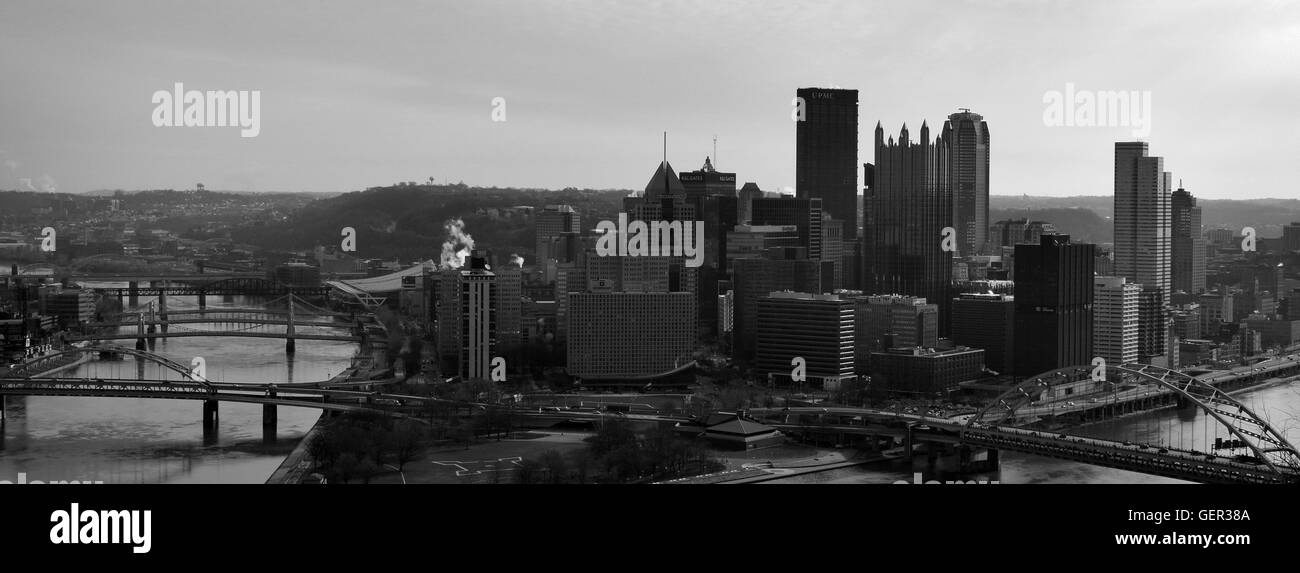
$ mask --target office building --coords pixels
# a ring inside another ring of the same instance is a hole
[[[875,293],[894,293],[922,297],[939,305],[940,335],[948,333],[951,300],[952,252],[942,249],[943,229],[948,226],[952,210],[947,161],[949,157],[944,139],[931,142],[928,125],[922,124],[920,141],[913,142],[905,125],[896,143],[892,137],[885,141],[883,128],[878,124],[875,131],[875,151],[874,180],[864,204],[864,264],[867,268],[863,291]]]
[[[951,225],[956,232],[957,246],[956,256],[969,256],[983,253],[989,229],[989,165],[990,147],[988,127],[982,116],[964,108],[961,112],[949,115],[944,125],[941,137],[947,143],[949,155],[950,183],[953,195]]]
[[[535,252],[539,266],[549,259],[557,258],[553,252],[553,241],[566,233],[582,233],[580,215],[570,205],[546,205],[542,210],[537,212],[535,218]]]
[[[486,257],[481,251],[473,252],[463,268],[439,271],[435,279],[439,293],[437,304],[439,356],[444,374],[453,372],[465,379],[489,379],[491,359],[495,356],[497,340],[497,315],[494,303],[497,299],[496,274],[487,270]]]
[[[696,339],[696,299],[692,292],[613,292],[608,286],[597,284],[592,292],[568,293],[569,330],[567,340],[567,369],[570,374],[585,380],[626,380],[663,374],[690,363]]]
[[[929,303],[924,298],[898,295],[867,295],[852,297],[856,306],[855,357],[860,375],[867,373],[872,353],[898,347],[912,347],[917,346],[932,348],[938,346],[938,305]]]
[[[756,355],[754,368],[777,384],[791,383],[792,360],[797,357],[805,360],[807,382],[816,387],[836,387],[840,381],[854,376],[854,302],[832,294],[812,294],[785,291],[771,293],[757,302]]]
[[[1038,245],[1016,245],[1015,321],[1015,374],[1029,376],[1063,367],[1089,364],[1093,356],[1093,282],[1094,244],[1071,244],[1068,235],[1043,235]]]
[[[1094,281],[1094,296],[1093,341],[1094,353],[1113,365],[1133,363],[1138,362],[1138,307],[1141,285],[1130,283],[1123,277],[1097,276]]]
[[[1004,374],[1014,372],[1015,308],[1015,296],[992,293],[961,293],[952,302],[953,317],[951,339],[955,344],[984,349],[984,362],[988,369]]]
[[[1201,230],[1202,220],[1201,207],[1196,205],[1196,199],[1188,192],[1181,187],[1171,194],[1172,230],[1171,250],[1173,267],[1171,276],[1173,290],[1185,292],[1189,294],[1197,294],[1205,290],[1206,272],[1205,262],[1206,244]]]
[[[803,102],[803,115],[800,121],[796,121],[796,192],[800,199],[819,198],[823,208],[834,218],[844,222],[845,240],[856,240],[859,221],[857,212],[858,198],[858,90],[800,88],[796,94]]]
[[[870,368],[873,381],[882,383],[891,393],[908,394],[919,397],[939,397],[957,390],[960,383],[978,379],[983,376],[985,350],[961,346],[953,348],[937,349],[916,347],[908,348],[897,348],[872,354]]]

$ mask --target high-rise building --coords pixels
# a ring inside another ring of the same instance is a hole
[[[859,374],[867,374],[872,353],[896,347],[921,347],[932,348],[938,345],[938,305],[929,303],[924,298],[898,295],[869,295],[852,297],[856,305],[855,358]]]
[[[798,356],[805,360],[807,382],[817,386],[832,386],[843,379],[854,376],[854,302],[832,294],[812,294],[785,291],[772,293],[758,300],[757,309],[756,349],[755,369],[779,383],[791,382],[792,360]]]
[[[1063,367],[1089,364],[1093,357],[1093,268],[1095,246],[1090,244],[1071,244],[1068,235],[1043,235],[1039,245],[1020,244],[1016,246],[1015,327],[1015,374],[1029,376]]]
[[[497,296],[496,274],[488,270],[484,253],[475,251],[469,258],[465,267],[440,271],[437,278],[439,297],[437,308],[438,324],[438,347],[444,373],[453,372],[466,379],[488,379],[490,364],[496,350],[497,338],[497,315],[494,303]]]
[[[1283,227],[1283,249],[1286,251],[1300,251],[1300,222],[1292,222]]]
[[[779,248],[765,258],[736,260],[732,266],[734,297],[733,336],[735,343],[735,356],[748,360],[754,357],[758,300],[773,292],[786,290],[819,294],[829,293],[833,277],[833,266],[831,262],[802,258],[786,258]]]
[[[801,244],[807,248],[807,257],[813,259],[822,259],[822,247],[823,203],[820,198],[811,198],[779,197],[777,198],[756,198],[751,201],[751,224],[760,226],[777,225],[794,225],[798,228]]]
[[[570,374],[585,379],[625,379],[664,373],[690,362],[696,338],[696,299],[692,292],[613,292],[605,286],[598,286],[594,292],[568,293],[569,330],[567,340],[567,369]]]
[[[835,264],[833,288],[840,289],[845,287],[845,244],[843,239],[844,227],[843,221],[832,218],[827,214],[823,214],[821,245],[822,259],[831,261]]]
[[[522,268],[513,264],[507,264],[496,268],[492,271],[496,276],[496,287],[494,291],[497,329],[497,341],[508,349],[524,341],[520,334],[521,330],[520,324],[522,313]]]
[[[548,259],[552,258],[551,247],[553,239],[559,237],[564,233],[578,233],[582,232],[580,216],[570,205],[547,205],[535,215],[535,252],[540,267]]]
[[[1027,218],[1008,219],[997,222],[991,225],[987,240],[991,245],[1001,247],[1012,247],[1021,243],[1038,244],[1041,236],[1045,234],[1056,234],[1057,230],[1052,223],[1041,221],[1032,221]]]
[[[992,293],[962,293],[952,301],[952,312],[953,318],[951,336],[953,342],[960,345],[984,349],[984,361],[988,368],[999,373],[1014,373],[1015,327],[1015,296]]]
[[[1097,276],[1094,281],[1094,295],[1093,342],[1094,352],[1112,365],[1133,363],[1138,361],[1138,312],[1139,294],[1142,289],[1141,285],[1128,282],[1122,277]]]
[[[697,171],[683,172],[679,174],[679,179],[689,199],[700,198],[711,195],[721,195],[731,197],[735,197],[737,193],[736,174],[717,171],[710,158],[707,156],[701,169]]]
[[[1169,304],[1164,290],[1152,285],[1142,284],[1139,292],[1138,305],[1138,361],[1144,364],[1153,364],[1159,366],[1167,366],[1164,361],[1168,358],[1166,345],[1170,333]]]
[[[878,124],[875,131],[874,181],[865,200],[864,213],[864,266],[868,266],[863,291],[875,293],[894,293],[923,297],[939,305],[940,335],[948,334],[951,301],[952,253],[943,249],[943,228],[949,225],[952,210],[948,163],[949,155],[944,139],[931,142],[928,125],[922,124],[920,141],[911,141],[907,128],[903,126],[897,143],[891,136],[886,143],[883,128]]]
[[[1147,142],[1117,142],[1115,146],[1114,227],[1114,246],[1116,274],[1136,283],[1153,286],[1167,293],[1170,289],[1171,251],[1170,174],[1163,170],[1163,158],[1149,155]]]
[[[989,161],[990,151],[988,127],[982,116],[964,109],[959,113],[950,114],[945,122],[941,138],[947,142],[949,155],[950,183],[953,195],[952,225],[956,233],[958,256],[969,256],[983,253],[989,227]]]
[[[1149,155],[1148,142],[1119,142],[1115,143],[1114,192],[1114,234],[1115,274],[1143,286],[1139,301],[1139,361],[1146,363],[1167,363],[1166,349],[1170,325],[1168,314],[1172,291],[1171,212],[1170,200],[1171,174],[1163,170],[1163,158]]]
[[[796,122],[796,192],[800,199],[820,198],[824,209],[833,217],[844,222],[845,240],[853,240],[857,238],[858,218],[857,214],[858,192],[857,178],[858,160],[858,90],[802,88],[796,94],[803,102],[803,119]]]
[[[1172,238],[1171,242],[1172,264],[1172,287],[1174,291],[1181,291],[1190,294],[1197,294],[1205,290],[1206,270],[1205,264],[1206,244],[1201,230],[1202,220],[1201,207],[1197,206],[1195,198],[1181,186],[1171,194]]]

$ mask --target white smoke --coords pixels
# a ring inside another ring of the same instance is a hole
[[[511,263],[516,265],[521,268],[524,268],[525,259],[517,254],[511,254]]]
[[[30,178],[18,178],[19,183],[23,185],[26,191],[36,191],[36,188],[34,187]]]
[[[18,161],[11,159],[7,159],[4,163],[9,169],[11,175],[15,174],[17,169],[21,165]]]
[[[41,176],[39,183],[39,187],[42,192],[48,192],[52,193],[57,191],[57,184],[53,177],[47,174]]]
[[[474,239],[469,234],[464,232],[464,223],[462,219],[456,218],[447,221],[443,226],[447,237],[442,245],[440,268],[445,269],[456,269],[462,267],[474,246]]]

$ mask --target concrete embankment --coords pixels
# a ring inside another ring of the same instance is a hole
[[[318,436],[329,415],[329,411],[322,411],[321,415],[311,429],[304,436],[293,450],[267,480],[266,484],[301,484],[313,465],[309,452],[310,442]]]

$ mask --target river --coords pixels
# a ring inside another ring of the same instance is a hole
[[[0,445],[0,481],[18,482],[20,472],[30,481],[101,481],[105,483],[263,483],[319,417],[320,410],[279,406],[275,443],[263,444],[262,406],[222,401],[215,439],[203,440],[201,401],[179,400],[27,396],[7,398],[5,409],[7,419]],[[356,343],[298,340],[293,361],[287,361],[282,339],[222,337],[160,338],[154,351],[187,366],[195,356],[203,356],[209,380],[237,383],[299,382],[329,379],[347,367],[356,349]],[[129,358],[121,362],[90,362],[64,374],[75,377],[134,377],[136,364]],[[208,296],[208,307],[258,307],[262,301],[249,298]],[[174,310],[198,308],[195,297],[169,297],[169,307]],[[117,343],[132,347],[134,342],[126,339]],[[148,372],[151,378],[158,371],[150,364]],[[183,328],[198,328],[204,325],[187,323]]]

